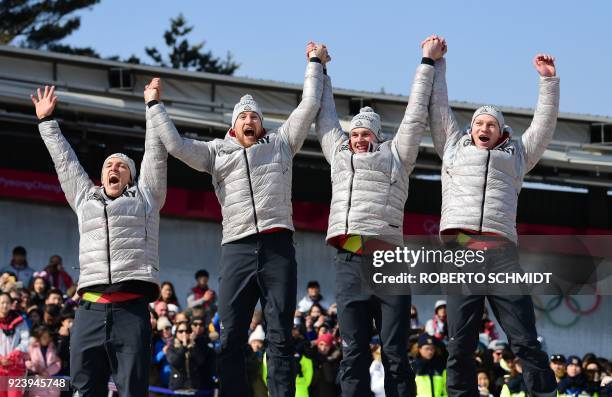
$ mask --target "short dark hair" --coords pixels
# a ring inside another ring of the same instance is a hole
[[[37,325],[32,328],[32,335],[33,337],[38,339],[39,338],[46,332],[51,336],[53,335],[53,332],[50,327],[47,326],[43,324],[39,325]]]
[[[316,280],[312,280],[307,283],[307,289],[312,288],[319,288],[320,290],[320,285],[318,281]]]
[[[61,312],[61,308],[59,305],[53,304],[46,304],[44,307],[44,312],[56,318],[60,317]]]
[[[27,253],[26,249],[22,246],[17,246],[12,250],[13,255],[21,255],[25,256]]]
[[[50,295],[55,294],[60,295],[62,298],[63,301],[63,293],[60,289],[56,288],[53,288],[49,290],[47,294],[47,298]]]
[[[73,319],[75,318],[75,314],[74,310],[70,309],[65,309],[61,311],[60,320],[60,322],[62,322],[67,319]]]
[[[205,269],[201,269],[196,272],[194,277],[195,277],[196,280],[201,277],[204,277],[209,278],[209,272]]]

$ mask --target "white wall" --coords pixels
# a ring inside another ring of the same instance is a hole
[[[9,201],[0,201],[0,263],[5,264],[9,261],[12,248],[18,244],[27,248],[30,266],[36,270],[43,269],[52,253],[62,255],[66,269],[76,277],[77,272],[70,268],[78,263],[78,236],[76,224],[76,217],[68,207],[33,204]],[[163,218],[160,227],[161,280],[173,281],[180,299],[184,304],[187,293],[194,283],[193,276],[196,270],[203,267],[211,273],[210,286],[217,289],[218,261],[220,254],[221,226],[215,223]],[[612,359],[612,296],[603,296],[599,308],[592,314],[583,317],[571,328],[562,328],[554,325],[540,312],[535,312],[539,317],[537,325],[540,335],[544,336],[548,352],[581,355],[589,351]],[[323,294],[331,298],[334,294],[335,274],[333,267],[334,250],[324,245],[324,234],[299,232],[295,236],[298,267],[298,298],[304,294],[307,281],[316,278],[321,284]],[[419,311],[420,319],[423,323],[432,316],[434,301],[440,297],[430,296],[414,296],[413,301]],[[563,304],[551,313],[554,319],[562,324],[574,318],[568,308]],[[590,296],[578,296],[582,308],[587,308],[594,298]]]

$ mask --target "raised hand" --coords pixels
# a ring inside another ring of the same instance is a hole
[[[308,59],[312,57],[315,57],[316,55],[315,51],[317,46],[316,45],[313,41],[309,41],[306,46],[306,58]]]
[[[33,95],[30,95],[32,101],[35,107],[38,119],[42,119],[52,115],[58,99],[54,94],[55,90],[55,86],[45,86],[43,93],[39,87],[36,92],[37,96]]]
[[[329,56],[327,48],[325,44],[317,44],[311,41],[306,44],[306,53],[307,59],[314,57],[320,58],[323,65],[331,61],[331,57]]]
[[[430,59],[438,60],[442,58],[447,51],[447,46],[444,37],[436,35],[431,35],[421,42],[421,46],[423,50],[423,57],[432,58]]]
[[[534,58],[533,62],[534,66],[538,72],[542,77],[552,77],[556,75],[555,59],[553,56],[546,54],[537,54]]]
[[[153,78],[149,84],[145,85],[144,94],[144,98],[145,104],[153,100],[157,100],[157,101],[161,100],[162,89],[161,80],[160,78]]]

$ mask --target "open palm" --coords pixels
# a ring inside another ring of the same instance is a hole
[[[55,90],[55,86],[45,86],[43,93],[39,87],[37,90],[37,96],[31,94],[31,99],[36,109],[36,114],[39,119],[42,119],[49,116],[53,113],[58,98],[54,94]]]

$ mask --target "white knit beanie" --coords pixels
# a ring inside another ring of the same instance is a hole
[[[123,162],[127,164],[131,174],[131,182],[134,183],[137,173],[135,163],[131,158],[126,155],[122,153],[116,153],[109,156],[104,160],[103,165],[102,173],[103,175],[104,166],[109,159],[114,158],[118,158],[122,160]]]
[[[246,93],[234,107],[232,118],[231,128],[234,128],[236,120],[241,113],[249,111],[257,113],[263,122],[263,118],[261,110],[259,106],[252,96]]]
[[[501,111],[493,106],[488,105],[478,108],[473,114],[471,122],[470,127],[473,126],[476,117],[484,114],[489,115],[493,117],[497,120],[500,130],[504,130],[505,124],[504,117]]]
[[[359,114],[355,115],[352,119],[350,125],[350,131],[351,131],[357,128],[366,128],[373,132],[379,142],[382,142],[384,139],[382,135],[381,122],[380,116],[370,107],[365,107],[361,108]]]

